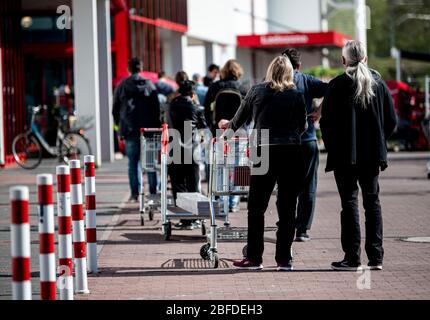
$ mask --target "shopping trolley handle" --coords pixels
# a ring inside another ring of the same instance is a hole
[[[143,134],[147,132],[162,132],[163,129],[161,128],[140,128],[140,133]]]
[[[167,154],[167,148],[169,141],[168,126],[165,122],[162,126],[161,143],[161,153],[163,154]]]

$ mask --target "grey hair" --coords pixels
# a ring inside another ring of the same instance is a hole
[[[362,105],[364,109],[366,106],[375,95],[374,89],[375,81],[366,63],[366,50],[362,43],[352,39],[345,44],[342,50],[342,56],[344,57],[346,66],[346,73],[353,81],[355,88],[354,100]]]

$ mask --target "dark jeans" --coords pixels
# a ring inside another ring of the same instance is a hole
[[[183,192],[199,192],[199,180],[200,176],[199,168],[198,164],[170,164],[168,170],[171,181],[173,196],[176,201],[176,193]]]
[[[126,138],[125,148],[126,154],[128,158],[128,172],[131,195],[136,198],[139,194],[140,179],[143,178],[141,174],[140,153],[140,138]],[[147,172],[150,194],[157,194],[157,177],[156,172]]]
[[[269,171],[264,175],[252,175],[251,179],[248,203],[248,241],[247,258],[252,261],[257,263],[261,263],[264,249],[264,237],[265,213],[273,190],[276,183],[278,184],[277,208],[279,220],[277,223],[276,261],[281,264],[289,262],[292,258],[291,252],[291,248],[294,238],[297,197],[302,187],[304,176],[302,151],[299,146],[269,146]]]
[[[302,142],[302,148],[305,170],[305,176],[304,187],[299,196],[298,201],[296,225],[297,233],[305,233],[306,231],[311,229],[315,207],[315,206],[318,172],[319,160],[319,153],[318,146],[316,141]]]
[[[379,185],[378,181],[379,173],[379,169],[360,169],[355,166],[345,169],[335,169],[334,173],[341,200],[342,211],[341,212],[341,236],[342,248],[345,253],[345,259],[355,263],[361,262],[360,259],[361,250],[360,246],[361,242],[361,237],[359,220],[358,197],[359,190],[358,183],[361,187],[363,199],[363,206],[365,210],[365,227],[366,233],[365,248],[369,261],[373,263],[382,263],[384,254],[383,245],[383,225],[379,195]]]

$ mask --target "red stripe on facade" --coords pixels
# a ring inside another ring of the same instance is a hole
[[[85,165],[85,177],[94,177],[95,175],[95,166],[94,162],[86,162]]]
[[[57,192],[61,193],[65,193],[70,192],[70,175],[66,174],[59,174],[61,175],[57,175]]]
[[[71,184],[81,184],[81,172],[80,168],[71,168],[70,171],[70,176]]]
[[[86,234],[88,244],[89,243],[96,243],[97,241],[96,228],[89,228],[91,229],[86,229]]]
[[[13,200],[11,203],[11,218],[12,224],[18,224],[29,223],[29,204],[28,200]]]
[[[24,281],[30,280],[30,258],[28,257],[14,257],[16,258],[12,258],[12,267],[13,275],[12,277],[13,281],[21,282]]]
[[[58,217],[58,234],[64,235],[71,234],[71,216],[62,216]]]
[[[85,199],[86,209],[89,210],[95,210],[96,208],[96,196],[94,195],[87,195],[86,197],[85,195]]]
[[[142,22],[146,24],[170,30],[182,33],[186,33],[188,30],[188,26],[182,24],[176,23],[167,20],[156,18],[158,19],[152,19],[136,15],[130,15],[130,20],[132,20]]]
[[[76,205],[72,205],[71,208],[72,220],[75,221],[79,221],[84,219],[83,216],[83,208],[82,204],[74,204]]]
[[[38,188],[38,203],[44,205],[48,205],[53,204],[53,190],[52,185],[39,185]]]
[[[47,254],[54,253],[54,234],[52,233],[41,233],[43,234],[39,234],[39,242],[40,254]]]
[[[74,254],[75,258],[85,258],[86,256],[86,242],[74,242],[73,244],[74,250]]]
[[[44,300],[56,300],[56,282],[54,281],[52,282],[40,282],[40,289],[41,299]]]

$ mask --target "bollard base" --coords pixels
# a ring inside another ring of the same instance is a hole
[[[80,291],[75,291],[75,294],[88,294],[91,292],[88,290],[78,290]]]

